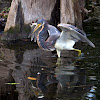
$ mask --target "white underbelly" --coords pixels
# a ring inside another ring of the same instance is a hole
[[[74,48],[73,47],[75,43],[75,41],[71,40],[61,41],[63,40],[58,39],[55,44],[55,48],[59,50],[73,50]]]

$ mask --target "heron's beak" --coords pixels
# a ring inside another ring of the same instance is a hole
[[[42,24],[42,28],[41,28],[40,32],[43,30],[44,26],[44,24]]]
[[[37,24],[35,28],[34,29],[33,34],[41,25],[42,24]]]

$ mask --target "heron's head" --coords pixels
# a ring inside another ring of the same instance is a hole
[[[47,21],[44,19],[40,19],[36,24],[35,28],[34,29],[33,33],[39,29],[42,30],[45,24],[47,24]]]

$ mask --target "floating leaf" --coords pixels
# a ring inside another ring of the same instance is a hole
[[[4,84],[12,85],[21,84],[19,83],[6,83]]]
[[[37,78],[32,77],[28,77],[28,79],[33,80],[37,80]]]

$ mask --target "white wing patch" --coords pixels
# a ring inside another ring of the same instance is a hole
[[[55,48],[59,50],[73,50],[74,48],[73,47],[75,43],[75,41],[71,40],[67,39],[69,40],[64,41],[59,38],[56,42],[55,44]]]

